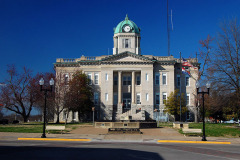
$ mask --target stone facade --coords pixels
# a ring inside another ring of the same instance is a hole
[[[186,116],[189,120],[193,120],[196,114],[195,99],[195,85],[198,73],[199,64],[198,64],[197,59],[187,59],[195,66],[188,69],[192,76],[187,79],[185,75],[181,74],[180,64],[180,60],[171,56],[163,56],[141,55],[140,42],[140,31],[138,30],[139,33],[134,33],[134,29],[137,30],[136,25],[132,27],[131,33],[125,32],[123,27],[123,32],[114,34],[114,42],[113,55],[108,56],[88,57],[82,56],[81,58],[67,59],[59,58],[54,65],[56,70],[56,77],[62,81],[70,81],[73,73],[78,70],[83,71],[91,80],[91,85],[94,91],[94,97],[92,97],[96,110],[96,119],[101,120],[120,120],[127,117],[134,120],[139,120],[156,119],[155,109],[160,110],[161,116],[166,116],[163,112],[165,107],[162,100],[165,99],[176,89],[180,89],[181,85],[181,92],[186,94],[189,104],[188,103],[189,112]],[[78,121],[77,113],[69,113],[68,122],[73,121]],[[64,112],[60,114],[60,121],[65,121]],[[124,27],[132,25],[125,18]],[[181,77],[180,84],[179,83],[179,76]],[[129,46],[125,44],[129,42]],[[168,120],[171,116],[167,118]]]

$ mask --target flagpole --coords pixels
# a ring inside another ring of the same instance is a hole
[[[182,67],[181,58],[182,60],[181,55],[181,51],[180,53],[180,123],[182,121],[181,116],[181,111],[182,113],[181,108],[181,80],[182,82],[181,78],[182,72]]]

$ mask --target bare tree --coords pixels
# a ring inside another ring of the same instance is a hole
[[[230,94],[235,97],[235,103],[232,104],[239,116],[240,94],[240,52],[239,54],[240,46],[240,27],[238,24],[236,19],[226,23],[224,23],[221,28],[221,31],[218,36],[216,40],[216,47],[209,60],[208,77],[215,85],[214,85],[218,91],[221,91],[226,94]]]
[[[49,82],[51,78],[55,79],[54,73],[48,72],[44,73],[39,73],[33,78],[31,86],[32,84],[34,91],[36,94],[38,98],[36,103],[35,106],[36,107],[43,113],[44,105],[44,93],[40,91],[40,88],[39,81],[42,77],[46,83],[45,82],[45,87],[49,87],[50,88]],[[54,119],[55,107],[55,94],[54,89],[52,92],[48,92],[47,95],[47,121],[53,120]]]
[[[28,69],[24,67],[23,72],[19,73],[17,71],[15,65],[10,65],[12,66],[8,66],[7,72],[9,77],[5,82],[6,85],[3,87],[1,87],[0,98],[0,103],[4,105],[5,108],[16,113],[21,115],[23,117],[24,121],[25,122],[26,122],[33,108],[37,101],[37,93],[34,92],[34,89],[32,85],[33,78],[32,77],[32,72]]]

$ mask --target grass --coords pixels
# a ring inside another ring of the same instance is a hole
[[[10,125],[0,125],[0,132],[12,132],[27,133],[41,133],[43,130],[43,126],[41,125],[26,125],[22,124],[14,125],[8,124]]]
[[[159,127],[161,128],[166,127],[173,127],[173,123],[171,122],[160,122],[158,126]]]
[[[10,132],[27,133],[42,133],[43,131],[43,123],[39,122],[32,122],[32,123],[14,124],[0,125],[0,132]],[[65,132],[68,132],[77,128],[77,125],[89,125],[93,123],[69,123],[71,124],[67,124]],[[62,123],[58,124],[53,123],[49,123],[46,125],[58,125],[63,126],[66,124]],[[61,131],[50,131],[50,133],[61,133]]]
[[[205,133],[207,137],[240,137],[240,127],[238,127],[238,124],[226,124],[220,123],[216,124],[212,123],[205,123]],[[198,129],[202,129],[203,125],[202,123],[189,123],[189,128]],[[159,123],[159,125],[160,128],[167,127],[173,127],[173,123],[171,122],[163,122]],[[195,135],[201,136],[203,134],[196,133],[194,134],[192,133],[188,135]],[[179,133],[184,134],[180,128]],[[189,134],[185,134],[187,135]]]
[[[220,123],[216,124],[212,123],[206,123],[205,126],[205,132],[206,136],[219,137],[240,137],[240,129],[237,124],[224,124]],[[202,128],[202,123],[189,123],[189,128],[203,129]]]

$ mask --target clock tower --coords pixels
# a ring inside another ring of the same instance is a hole
[[[121,21],[114,30],[114,34],[113,38],[114,42],[113,55],[114,55],[127,51],[140,55],[141,54],[140,43],[140,38],[141,40],[140,33],[140,29],[133,21],[129,20],[128,16],[127,14],[125,20]]]

